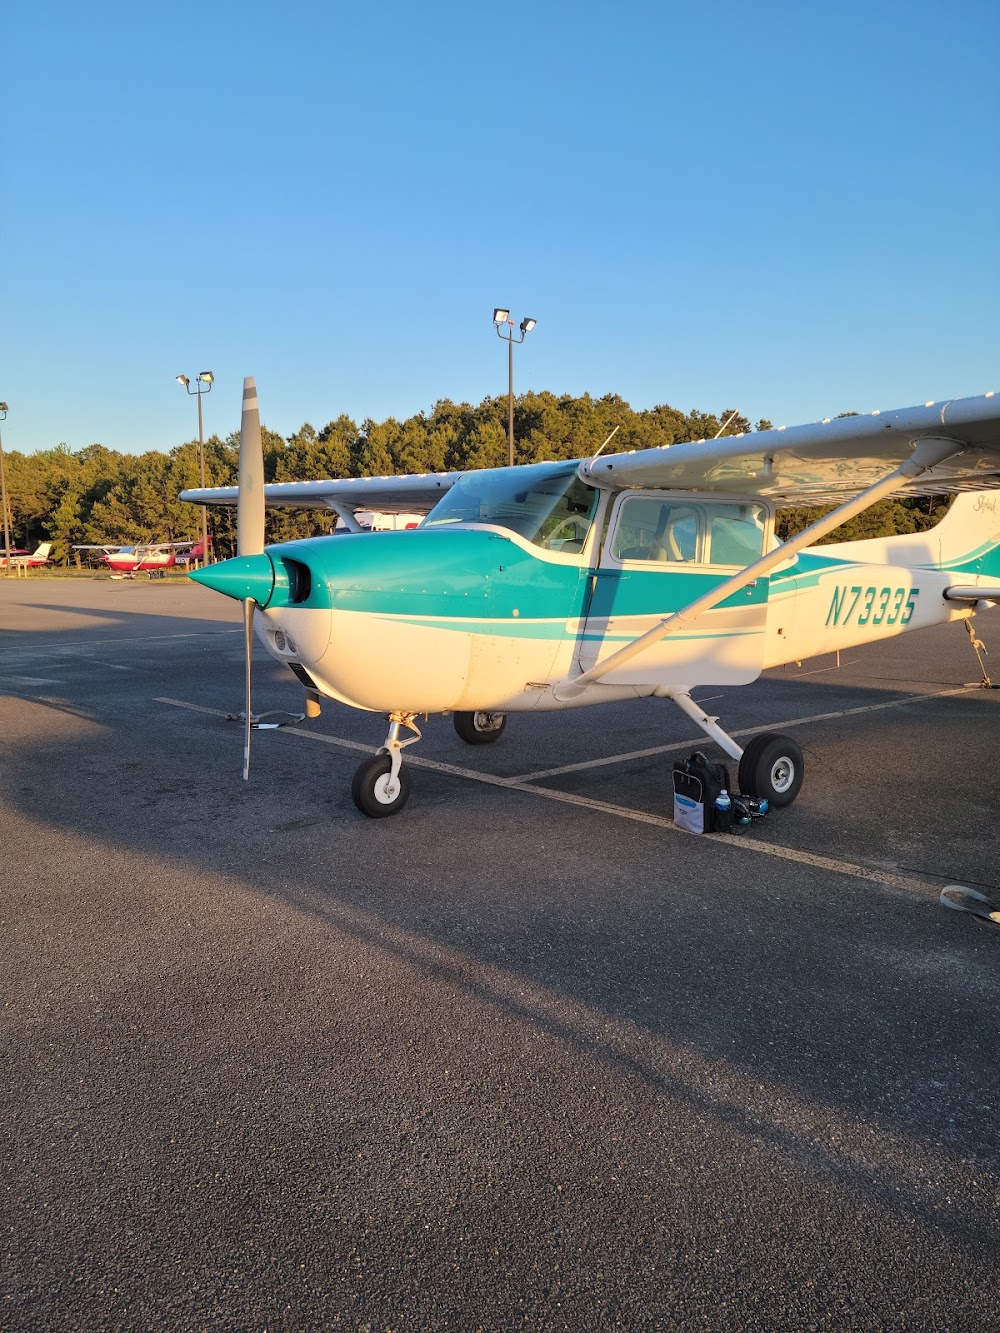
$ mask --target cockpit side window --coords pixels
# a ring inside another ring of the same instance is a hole
[[[698,561],[699,525],[697,507],[689,503],[678,503],[650,497],[630,497],[624,501],[611,552],[618,560],[641,560],[662,563],[685,563]]]
[[[609,554],[619,561],[641,561],[661,564],[695,563],[700,564],[745,566],[762,556],[767,510],[756,502],[703,502],[652,496],[629,496],[622,500]]]

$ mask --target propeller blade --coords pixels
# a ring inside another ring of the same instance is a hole
[[[251,678],[253,635],[253,620],[256,603],[251,597],[243,601],[245,661],[245,716],[243,778],[247,782],[249,778],[251,731]]]
[[[257,394],[254,377],[245,377],[244,382],[240,442],[237,513],[237,552],[240,557],[259,555],[264,551],[265,514],[263,453]],[[257,602],[252,598],[244,598],[243,603],[245,661],[245,713],[243,779],[249,781],[251,733],[252,729],[251,680],[254,611]]]
[[[254,377],[245,377],[244,384],[240,439],[237,514],[237,551],[239,556],[248,556],[262,553],[264,549],[264,526],[265,522],[263,454],[257,394]]]

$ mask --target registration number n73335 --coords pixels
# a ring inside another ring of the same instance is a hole
[[[861,586],[838,585],[832,589],[832,597],[825,624],[829,626],[855,624],[859,626],[906,625],[912,617],[919,589],[911,587]]]

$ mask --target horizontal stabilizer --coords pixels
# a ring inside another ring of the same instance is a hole
[[[957,585],[947,588],[944,592],[944,596],[947,600],[964,601],[974,601],[983,600],[1000,601],[1000,585]]]

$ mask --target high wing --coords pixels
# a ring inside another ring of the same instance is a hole
[[[158,543],[136,543],[132,549],[145,555],[149,553],[170,550],[180,550],[188,548],[196,544],[196,540],[191,540],[187,541],[181,541]]]
[[[608,455],[581,462],[581,479],[609,489],[641,488],[690,490],[768,497],[777,507],[833,505],[859,493],[907,460],[920,441],[954,441],[954,453],[896,489],[905,494],[940,494],[1000,487],[1000,399],[994,393],[868,415],[829,419],[814,424]],[[263,488],[267,507],[329,510],[342,515],[368,509],[391,513],[428,513],[463,472],[404,476],[332,479],[268,484]],[[193,503],[236,505],[237,487],[184,490],[179,498]]]
[[[76,550],[90,550],[101,551],[108,554],[115,554],[121,552],[133,552],[145,554],[164,550],[185,549],[197,544],[197,540],[157,543],[129,543],[121,545],[110,544],[94,545],[88,545],[74,544],[71,549]]]
[[[779,507],[834,505],[864,490],[909,459],[920,442],[954,441],[955,451],[911,481],[901,481],[898,490],[905,494],[940,494],[1000,487],[1000,397],[992,394],[867,415],[828,419],[820,423],[604,456],[581,463],[581,478],[609,489],[641,488],[686,490],[766,497]]]
[[[404,476],[351,478],[268,484],[264,488],[265,506],[301,509],[325,509],[337,513],[371,510],[387,513],[428,513],[441,497],[464,473],[453,472]],[[202,504],[236,505],[238,492],[237,486],[183,491],[179,499]]]

